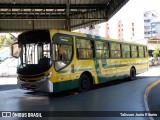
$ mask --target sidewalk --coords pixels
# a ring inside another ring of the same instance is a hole
[[[9,77],[11,78],[5,77],[0,77],[0,85],[6,85],[17,84],[17,78],[15,77]]]
[[[144,73],[142,73],[136,76],[145,76],[148,77],[146,76],[151,77],[155,76],[153,77],[158,76],[156,77],[160,76],[160,71],[159,73],[160,69],[160,66],[156,66],[154,67],[150,67],[148,71]]]
[[[1,63],[0,64],[0,80],[1,78],[2,77],[16,77],[16,76],[17,67],[16,69],[17,64],[17,59],[13,58],[9,58],[7,59]]]

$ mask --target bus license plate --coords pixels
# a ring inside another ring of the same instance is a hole
[[[25,83],[25,87],[27,87],[27,88],[31,86],[29,83]]]

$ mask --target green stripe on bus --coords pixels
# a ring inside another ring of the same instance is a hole
[[[102,59],[102,68],[104,69],[116,67],[124,67],[134,65],[132,66],[146,64],[146,65],[149,63],[144,62],[146,63],[142,63],[128,64],[123,64],[111,65],[107,65],[107,63],[105,59]],[[97,74],[98,73],[100,73],[100,67],[98,59],[95,59],[94,61]],[[90,71],[94,69],[92,68],[87,68],[85,69],[75,69],[75,72],[77,72]],[[58,73],[71,73],[71,70],[61,70],[63,71],[59,71]]]
[[[98,59],[94,59],[95,68],[97,73],[98,83],[100,79],[102,79],[101,75],[102,76],[101,74],[100,67]]]
[[[79,83],[78,79],[74,79],[76,80],[70,80],[64,81],[53,83],[53,88],[54,86],[53,90],[54,92],[58,92],[66,90],[75,89],[73,88],[78,88],[78,81]]]
[[[104,69],[107,68],[107,64],[106,59],[102,59],[102,66]]]
[[[68,90],[76,88],[78,88],[78,84],[79,80],[77,79],[73,80],[68,80],[59,82],[53,83],[53,88],[54,86],[53,91],[55,92],[59,92],[64,90]],[[114,72],[114,74],[104,75],[102,75],[99,71],[97,74],[99,83],[103,83],[108,81],[122,79],[130,76],[129,75],[129,74],[126,73],[129,71],[126,71],[122,72],[118,72],[116,76]],[[142,71],[145,70],[144,71],[147,69],[141,69]],[[96,67],[98,68],[98,64]]]
[[[84,69],[75,69],[74,73],[75,72],[78,72],[89,71],[93,70],[93,68],[88,68]],[[61,70],[63,71],[59,71],[58,73],[71,73],[71,70]]]
[[[109,68],[118,67],[122,67],[129,66],[134,65],[132,66],[145,64],[147,65],[147,63],[136,63],[134,64],[122,64],[112,65],[108,65],[104,68]]]
[[[95,40],[96,39],[100,40],[100,36],[95,36]]]
[[[87,38],[92,38],[92,35],[88,34],[86,34]]]

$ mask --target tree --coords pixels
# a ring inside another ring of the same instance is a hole
[[[14,40],[13,37],[8,38],[4,35],[2,36],[0,36],[0,50],[4,48],[5,47],[9,47],[13,42],[14,44]]]
[[[1,50],[4,46],[5,36],[1,36],[0,39],[0,48]]]
[[[154,61],[155,60],[156,60],[160,54],[160,48],[156,48],[152,53]]]

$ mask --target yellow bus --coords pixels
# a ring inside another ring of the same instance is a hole
[[[128,77],[132,80],[136,79],[136,74],[138,74],[146,71],[149,69],[148,60],[148,53],[146,45],[128,42],[106,38],[102,38],[98,36],[95,36],[87,34],[83,34],[61,30],[50,29],[48,30],[39,30],[29,31],[21,33],[18,37],[18,42],[13,44],[11,47],[12,52],[12,56],[18,57],[17,78],[19,88],[24,89],[35,91],[56,92],[72,89],[78,88],[80,92],[86,91],[90,89],[93,85],[105,82],[112,80],[120,79]]]

